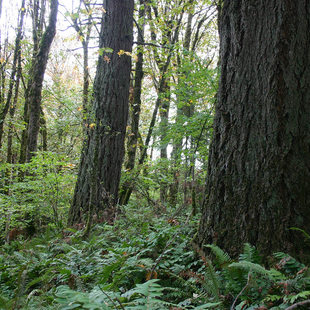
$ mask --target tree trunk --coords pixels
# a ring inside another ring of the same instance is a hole
[[[161,172],[162,175],[167,175],[168,170],[168,162],[167,164],[168,154],[167,149],[168,143],[167,139],[169,122],[169,113],[171,96],[170,95],[170,91],[169,78],[165,78],[165,82],[163,90],[163,93],[159,93],[158,95],[161,99],[160,107],[159,109],[160,121],[159,125],[160,131],[160,146]],[[167,195],[168,185],[164,177],[160,182],[160,201],[163,206],[167,201]]]
[[[2,146],[2,138],[4,130],[4,125],[5,119],[10,108],[13,92],[14,84],[16,83],[15,78],[17,70],[18,59],[21,52],[20,50],[21,46],[21,42],[23,35],[23,28],[24,18],[26,10],[24,9],[25,5],[25,0],[22,1],[20,17],[18,23],[18,28],[15,43],[13,61],[11,72],[7,97],[5,105],[2,110],[0,114],[0,150]]]
[[[19,88],[22,71],[22,68],[21,51],[18,56],[18,66],[16,80],[15,88],[15,92],[14,96],[13,103],[10,108],[9,112],[10,116],[8,124],[8,131],[7,152],[7,163],[11,163],[11,164],[15,163],[15,161],[17,157],[13,149],[13,139],[14,127],[13,123],[19,94]]]
[[[47,123],[45,117],[44,111],[43,110],[41,106],[40,113],[40,133],[42,137],[42,144],[41,142],[42,147],[41,150],[45,152],[47,151],[47,139],[48,141],[47,134]]]
[[[144,76],[143,68],[144,56],[143,58],[144,50],[143,45],[140,45],[138,48],[137,60],[135,68],[135,76],[133,93],[132,98],[130,101],[131,106],[130,109],[131,120],[130,125],[130,131],[127,140],[127,160],[125,165],[126,173],[131,173],[135,166],[137,146],[140,143],[138,139],[139,137],[139,127],[141,107],[141,97],[143,76]],[[133,185],[130,179],[129,181],[124,183],[120,192],[120,204],[125,206],[128,202],[133,189]],[[139,15],[139,27],[138,34],[139,42],[144,42],[144,32],[145,24],[144,20],[145,12],[144,4],[145,0],[140,0]]]
[[[51,0],[51,6],[50,10],[49,23],[43,35],[38,47],[38,52],[33,59],[32,65],[30,71],[30,75],[28,84],[27,88],[27,95],[25,99],[25,105],[29,104],[28,105],[29,109],[29,121],[27,137],[27,142],[26,161],[30,161],[32,157],[37,150],[38,135],[40,127],[41,102],[42,90],[44,75],[48,59],[50,48],[56,32],[56,26],[58,7],[58,0]]]
[[[84,3],[85,7],[87,12],[88,12],[87,23],[86,29],[83,29],[82,24],[81,18],[78,16],[81,12],[80,7],[79,8],[77,14],[72,14],[72,24],[80,39],[82,44],[83,52],[83,124],[86,128],[87,123],[87,119],[89,111],[89,85],[90,81],[89,76],[89,52],[88,54],[91,31],[93,24],[91,10],[88,6],[90,4]]]
[[[305,255],[306,245],[300,233],[289,228],[296,227],[309,232],[310,214],[310,35],[310,3],[306,0],[267,0],[257,1],[225,0],[220,13],[219,25],[220,39],[221,75],[214,127],[214,135],[209,158],[207,189],[197,241],[199,245],[215,242],[234,256],[238,254],[246,241],[255,245],[265,257],[279,250],[301,257]]]
[[[98,217],[104,216],[107,221],[115,216],[115,205],[118,201],[118,194],[121,169],[124,153],[124,141],[127,121],[131,62],[131,57],[120,51],[131,52],[133,39],[133,13],[134,1],[112,0],[106,0],[105,14],[100,37],[100,45],[102,52],[99,58],[94,86],[93,113],[90,117],[93,123],[89,124],[87,138],[83,148],[77,183],[72,204],[69,213],[68,224],[72,225],[83,221],[83,217],[88,213],[89,220],[93,213]],[[108,53],[108,49],[113,49],[112,53]]]

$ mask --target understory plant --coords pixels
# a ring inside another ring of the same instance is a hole
[[[57,154],[50,152],[38,152],[30,163],[20,164],[5,164],[1,165],[0,170],[1,179],[0,184],[0,197],[1,201],[0,214],[0,233],[3,240],[11,229],[15,228],[21,229],[31,227],[34,229],[48,224],[61,225],[65,222],[72,193],[75,176],[71,172],[75,167],[66,156]]]
[[[62,229],[52,226],[44,232],[25,241],[18,239],[2,246],[0,250],[0,309],[165,309],[170,310],[187,309],[284,309],[299,302],[305,302],[310,296],[310,276],[307,267],[284,253],[275,253],[272,268],[268,269],[263,266],[258,251],[252,246],[246,243],[237,261],[232,260],[228,254],[215,245],[208,245],[204,252],[195,253],[190,243],[196,228],[198,219],[182,216],[173,219],[165,216],[156,217],[153,209],[146,207],[142,210],[131,204],[123,209],[122,216],[113,225],[101,224],[93,226],[89,239],[83,238],[83,231],[70,228]],[[211,250],[212,255],[207,257],[204,253]]]

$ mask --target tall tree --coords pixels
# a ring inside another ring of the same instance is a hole
[[[291,226],[309,231],[310,215],[310,54],[310,6],[308,0],[266,0],[258,1],[224,0],[221,5],[219,21],[221,67],[221,75],[214,127],[214,136],[210,152],[206,196],[197,241],[200,247],[207,243],[215,242],[235,256],[246,241],[256,245],[265,256],[280,249],[299,256],[304,255],[305,243],[299,232],[290,230]]]
[[[17,80],[15,80],[17,71],[18,64],[18,60],[20,56],[21,52],[21,43],[23,36],[23,27],[25,12],[26,12],[25,7],[25,1],[23,0],[21,6],[19,19],[18,20],[17,33],[15,41],[14,53],[10,79],[9,84],[7,95],[6,102],[1,112],[0,113],[0,150],[2,146],[2,138],[4,130],[4,125],[5,119],[10,108],[14,85],[19,83],[19,75]],[[0,8],[2,4],[3,3],[0,3]]]
[[[24,135],[24,141],[22,148],[20,162],[30,161],[33,155],[37,150],[38,135],[40,127],[40,118],[42,109],[41,105],[42,89],[45,71],[48,59],[50,48],[56,32],[56,25],[58,9],[58,0],[50,0],[50,12],[48,25],[41,37],[40,38],[41,27],[44,25],[37,25],[37,21],[41,21],[42,19],[35,16],[33,20],[34,53],[31,65],[25,99],[25,112],[26,116],[25,118],[28,122],[27,134]],[[42,3],[41,10],[41,15],[44,15],[44,6]],[[39,1],[34,0],[34,6],[38,7]],[[39,10],[34,8],[34,15],[38,14]]]
[[[72,224],[82,222],[84,216],[88,214],[88,220],[94,214],[101,217],[106,210],[108,218],[113,218],[115,210],[113,206],[118,202],[118,194],[121,169],[124,153],[124,142],[128,113],[128,108],[131,62],[130,54],[132,50],[133,36],[133,16],[134,0],[105,0],[103,22],[100,37],[100,53],[94,87],[93,107],[89,119],[89,124],[86,141],[83,148],[79,170],[73,201],[70,209],[68,223]]]
[[[131,173],[135,166],[136,157],[137,149],[138,144],[142,142],[138,140],[139,134],[139,125],[140,119],[141,105],[142,83],[144,74],[143,69],[144,55],[143,42],[144,44],[145,22],[145,0],[140,0],[139,10],[138,13],[139,19],[137,24],[138,30],[138,44],[142,44],[138,46],[136,65],[135,63],[135,72],[134,83],[132,92],[129,103],[130,103],[130,129],[127,133],[127,156],[125,164],[125,168],[126,172]],[[133,189],[133,185],[132,178],[124,182],[120,191],[120,204],[123,205],[127,204]]]

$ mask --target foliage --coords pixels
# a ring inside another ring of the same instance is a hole
[[[189,219],[182,216],[172,219],[154,216],[154,210],[146,206],[129,205],[123,209],[123,216],[112,225],[98,224],[92,228],[91,237],[87,240],[83,239],[83,231],[71,229],[50,228],[43,234],[37,235],[27,242],[16,240],[2,246],[0,252],[0,301],[2,309],[15,309],[23,305],[23,309],[34,309],[40,305],[40,309],[215,309],[228,309],[236,299],[236,309],[255,309],[254,305],[261,307],[283,309],[289,305],[309,298],[310,284],[310,277],[307,267],[281,252],[274,255],[276,262],[270,270],[259,263],[259,256],[255,248],[247,244],[238,261],[233,261],[228,254],[215,245],[208,246],[215,258],[203,256],[197,257],[191,248],[190,242],[197,223],[197,218]]]
[[[66,220],[66,216],[69,203],[72,193],[72,184],[75,178],[71,171],[74,167],[67,157],[57,154],[49,152],[40,152],[34,157],[30,163],[20,164],[5,164],[0,166],[1,182],[1,189],[0,196],[2,202],[0,212],[0,228],[2,236],[14,227],[23,228],[31,225],[35,227],[41,227],[53,223],[56,225],[62,225]]]
[[[159,112],[170,112],[163,127],[163,113],[154,128],[148,161],[122,173],[122,183],[132,184],[134,194],[127,206],[120,206],[120,217],[111,225],[95,221],[88,239],[84,238],[83,223],[73,228],[66,228],[67,214],[77,172],[78,157],[88,121],[87,108],[83,106],[83,79],[81,66],[82,56],[74,43],[77,37],[82,44],[88,33],[94,46],[99,32],[98,21],[104,9],[94,1],[72,1],[72,9],[66,8],[65,19],[79,27],[77,34],[60,35],[55,41],[50,57],[42,93],[43,110],[48,134],[48,152],[39,151],[30,163],[18,164],[22,136],[27,127],[27,112],[23,106],[26,86],[33,56],[31,34],[26,26],[21,58],[23,87],[16,91],[16,107],[10,111],[12,146],[11,162],[7,158],[8,144],[3,143],[0,155],[0,231],[1,235],[0,262],[0,309],[234,309],[282,309],[310,298],[310,275],[307,267],[283,252],[275,253],[268,267],[264,266],[256,248],[247,243],[237,262],[215,244],[208,245],[202,250],[212,253],[208,257],[204,252],[194,253],[191,242],[200,216],[191,216],[188,205],[203,199],[209,145],[212,134],[213,113],[219,75],[215,56],[217,45],[216,25],[213,1],[177,1],[153,1],[148,1],[146,17],[136,21],[141,25],[146,23],[144,44],[150,46],[144,50],[144,75],[142,91],[142,102],[137,155],[141,155],[157,96],[167,106],[159,106]],[[4,110],[5,100],[8,95],[8,80],[11,69],[11,57],[14,38],[9,38],[1,50],[0,113]],[[190,14],[193,18],[191,33],[192,44],[197,38],[195,49],[186,47],[185,37]],[[172,44],[172,34],[177,28],[179,19],[181,23],[177,41]],[[91,58],[87,75],[94,76],[95,61]],[[104,47],[89,55],[96,58],[102,51],[113,52],[109,47]],[[163,93],[159,93],[159,83],[164,76],[167,86]],[[4,120],[4,139],[9,137],[9,122]],[[163,146],[168,148],[168,158],[158,156]],[[164,188],[170,194],[161,202],[160,191]],[[309,243],[309,234],[297,228],[291,228],[302,233]],[[172,186],[176,186],[175,200],[171,193]],[[119,55],[135,56],[119,50]],[[161,72],[170,56],[166,72]],[[86,95],[91,99],[91,84]],[[39,149],[43,149],[43,143],[38,142]]]

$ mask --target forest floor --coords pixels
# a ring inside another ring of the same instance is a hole
[[[261,263],[260,257],[254,246],[246,244],[238,260],[234,261],[216,245],[208,245],[210,257],[195,253],[192,247],[192,242],[198,223],[198,217],[185,216],[173,217],[165,215],[157,216],[151,208],[143,206],[137,207],[132,204],[124,208],[124,213],[113,225],[99,224],[93,226],[89,238],[83,238],[83,231],[66,228],[59,229],[51,225],[42,233],[27,239],[20,238],[2,245],[0,249],[0,309],[166,309],[261,309],[309,309],[310,285],[310,274],[308,268],[283,252],[274,254],[272,268],[266,269]]]

